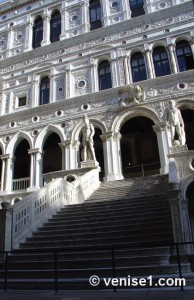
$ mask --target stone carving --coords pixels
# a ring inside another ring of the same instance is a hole
[[[20,29],[14,32],[14,38],[13,45],[16,46],[24,43],[25,39],[25,29],[23,28],[21,29]]]
[[[153,97],[157,96],[158,93],[156,89],[150,88],[147,92],[146,94],[151,97]]]
[[[56,100],[59,101],[57,100],[61,100],[65,97],[64,90],[64,80],[63,78],[61,79],[57,79],[56,82]]]
[[[7,44],[7,35],[4,35],[0,36],[0,49],[2,52],[5,48],[6,50]]]
[[[72,9],[74,10],[69,11],[69,26],[70,28],[78,26],[81,24],[80,17],[80,9],[78,8],[76,9]]]
[[[88,81],[89,83],[88,74],[89,73],[85,73],[74,77],[75,78],[74,91],[75,95],[80,95],[84,94],[89,93],[89,86]]]
[[[119,92],[120,95],[119,96],[121,95],[120,106],[125,106],[131,104],[137,104],[144,101],[145,99],[145,95],[143,89],[140,85],[132,86],[128,85],[120,91]]]
[[[76,122],[74,121],[70,120],[65,122],[64,131],[66,135],[67,138],[71,137],[70,136],[70,134],[72,130],[76,125]]]
[[[168,107],[165,110],[164,114],[164,118],[167,123],[170,127],[171,133],[172,142],[174,142],[174,145],[185,145],[185,138],[184,123],[181,114],[180,110],[175,106],[175,101],[170,99]],[[178,138],[178,140],[175,140],[177,134]]]
[[[113,0],[109,1],[110,11],[112,13],[116,13],[120,11],[120,5],[119,0],[117,1],[111,1]]]
[[[92,160],[96,161],[96,158],[94,148],[93,135],[94,137],[95,131],[94,126],[90,123],[88,118],[86,114],[84,117],[84,126],[82,130],[83,135],[82,140],[82,144],[83,148],[82,153],[82,160],[85,161]]]

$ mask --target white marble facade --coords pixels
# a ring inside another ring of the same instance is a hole
[[[101,139],[103,144],[104,176],[105,181],[123,179],[121,160],[120,141],[121,137],[120,130],[124,122],[134,117],[146,117],[152,120],[154,124],[153,128],[157,137],[160,161],[160,174],[168,173],[169,154],[172,143],[169,137],[170,131],[163,117],[166,106],[170,99],[176,100],[176,107],[184,106],[193,110],[194,92],[194,70],[179,72],[179,67],[176,56],[176,43],[181,40],[188,41],[194,56],[194,17],[193,2],[177,0],[158,1],[150,0],[144,1],[145,15],[132,18],[128,0],[111,0],[101,1],[102,19],[102,28],[90,32],[89,15],[89,1],[68,0],[64,1],[39,1],[15,0],[0,4],[0,134],[1,160],[2,158],[1,195],[13,193],[12,182],[14,163],[14,151],[21,140],[26,139],[30,146],[28,151],[31,160],[29,192],[42,186],[42,170],[43,144],[51,132],[57,133],[61,140],[62,160],[62,169],[67,170],[76,169],[80,167],[78,155],[79,147],[79,135],[83,126],[82,119],[86,113],[92,124],[102,132]],[[156,77],[153,60],[153,49],[158,46],[165,47],[169,60],[171,75]],[[147,79],[140,82],[133,82],[131,68],[131,56],[136,52],[141,52],[145,60]],[[108,60],[110,64],[112,83],[112,89],[99,90],[98,73],[98,64],[104,60]],[[49,43],[50,18],[52,12],[57,9],[61,14],[61,29],[60,42]],[[32,50],[32,34],[33,22],[38,15],[43,18],[43,39],[39,48]],[[129,101],[125,106],[121,106],[121,101],[124,97],[126,85],[133,88],[140,84],[143,92],[141,99],[135,103]],[[49,103],[39,106],[40,88],[40,80],[47,75],[50,79],[50,94]],[[22,98],[26,99],[25,105],[20,106],[18,101]]]

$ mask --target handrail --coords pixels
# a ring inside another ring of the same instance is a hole
[[[142,176],[144,177],[145,175],[145,167],[155,165],[160,165],[160,162],[154,162],[156,163],[151,163],[147,164],[145,163],[137,165],[130,166],[129,164],[129,167],[124,167],[123,170],[134,169],[139,168],[137,167],[141,167]]]
[[[156,243],[153,244],[151,243],[138,243],[134,245],[127,246],[125,245],[100,247],[90,247],[90,249],[87,247],[83,247],[79,248],[79,252],[80,251],[97,250],[108,250],[111,252],[112,270],[112,275],[114,279],[116,275],[115,254],[115,250],[128,249],[132,249],[140,247],[141,249],[143,248],[147,248],[170,247],[175,246],[176,248],[176,254],[179,273],[179,278],[181,279],[183,278],[182,273],[180,255],[180,246],[189,245],[194,245],[194,241],[187,242],[171,243],[164,243],[163,241]],[[60,248],[38,249],[20,249],[13,251],[0,251],[0,254],[4,254],[5,259],[4,266],[5,264],[4,273],[4,289],[5,293],[7,291],[8,281],[8,271],[9,273],[8,265],[8,261],[9,255],[7,254],[24,253],[53,253],[54,255],[54,288],[56,293],[58,290],[58,270],[60,270],[60,268],[58,262],[58,254],[64,252],[73,251],[77,252],[78,250],[72,247],[68,247],[66,248]],[[184,287],[182,281],[181,282],[181,291],[184,291]],[[113,288],[115,293],[117,290],[115,286]]]

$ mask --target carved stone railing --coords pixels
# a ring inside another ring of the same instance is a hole
[[[25,177],[27,178],[13,179],[12,182],[12,191],[26,190],[30,185],[30,177]]]
[[[62,178],[57,178],[39,190],[25,197],[20,201],[16,203],[10,208],[0,210],[0,216],[1,222],[0,226],[2,229],[1,236],[2,234],[2,241],[4,241],[4,245],[2,245],[0,240],[0,250],[6,250],[17,249],[20,243],[25,241],[26,237],[31,237],[33,232],[37,230],[37,228],[41,226],[59,210],[66,205],[70,205],[80,203],[89,197],[100,185],[99,178],[99,169],[97,168],[90,171],[71,183]]]

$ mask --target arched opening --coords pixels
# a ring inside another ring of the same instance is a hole
[[[180,72],[192,69],[194,69],[194,62],[192,53],[191,48],[188,42],[183,40],[176,43],[176,52],[179,69]]]
[[[157,138],[152,126],[154,125],[153,121],[145,117],[134,117],[126,122],[122,127],[120,131],[122,136],[121,143],[121,150],[122,164],[123,174],[125,178],[131,177],[151,175],[154,174],[159,174],[160,165],[160,161],[157,140]]]
[[[39,16],[34,22],[33,29],[33,38],[32,45],[33,49],[40,47],[41,47],[41,43],[43,38],[43,21],[42,17]]]
[[[30,146],[27,140],[25,139],[23,139],[17,146],[14,153],[14,161],[13,178],[13,182],[12,189],[15,190],[20,190],[28,188],[30,184],[30,166],[31,162],[30,160],[30,156],[28,153],[29,148],[30,150]]]
[[[194,110],[188,109],[181,109],[181,113],[184,123],[185,132],[186,138],[186,143],[188,147],[188,150],[193,150],[194,148],[194,115]]]
[[[94,147],[95,151],[96,159],[99,163],[99,165],[101,169],[100,174],[99,172],[100,181],[103,181],[104,173],[104,164],[103,147],[103,143],[100,137],[102,135],[102,131],[98,128],[95,128],[94,141]]]
[[[62,169],[62,152],[60,146],[57,144],[61,143],[60,137],[55,133],[51,133],[47,138],[44,144],[43,149],[43,174],[47,173],[52,172],[58,171]]]
[[[130,7],[131,11],[131,16],[132,18],[145,14],[145,11],[143,5],[144,7],[144,0],[129,0]]]
[[[186,193],[186,197],[188,200],[188,211],[189,215],[190,223],[192,238],[194,241],[194,182],[191,182],[187,189]]]
[[[107,61],[109,60],[105,60],[101,62],[100,61],[98,68],[99,85],[99,90],[102,90],[112,88],[112,82],[111,78],[110,63]]]
[[[153,53],[153,57],[155,72],[156,77],[164,76],[169,74],[171,73],[169,61],[167,52],[163,46],[159,46],[155,48],[154,47]]]
[[[100,1],[98,0],[90,0],[89,4],[89,8],[90,24],[90,30],[94,30],[102,27],[102,23],[101,18],[102,18],[101,13],[101,8]]]
[[[41,80],[40,85],[40,105],[43,105],[49,103],[50,93],[50,80],[48,76],[46,77],[45,77]]]
[[[137,82],[139,81],[146,80],[147,78],[145,62],[143,55],[141,52],[136,52],[138,53],[134,53],[131,57],[131,66],[132,78],[133,82]]]
[[[50,39],[51,43],[58,41],[59,41],[61,32],[61,15],[59,11],[55,11],[52,15],[51,17],[50,24]]]

